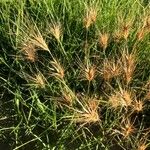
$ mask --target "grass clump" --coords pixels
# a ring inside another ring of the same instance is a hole
[[[150,3],[145,1],[123,0],[120,2],[116,0],[111,0],[107,2],[98,0],[96,1],[87,1],[51,0],[38,1],[31,0],[27,1],[23,0],[19,2],[14,0],[0,2],[0,32],[1,36],[0,55],[0,106],[1,110],[0,115],[0,146],[7,147],[4,149],[23,150],[29,149],[48,150],[78,150],[91,149],[102,150],[148,150],[150,142],[150,121],[149,117],[150,113],[150,42],[149,38],[150,32]]]

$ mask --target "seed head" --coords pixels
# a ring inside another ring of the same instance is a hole
[[[150,32],[150,16],[146,16],[145,19],[144,28],[149,30]]]
[[[131,92],[124,90],[122,92],[121,90],[122,99],[123,97],[122,101],[122,105],[125,106],[130,106],[132,102],[132,97]]]
[[[121,131],[121,135],[122,134],[124,138],[128,138],[135,130],[134,125],[133,127],[133,123],[131,123],[131,122],[128,118],[122,121]]]
[[[146,150],[148,146],[149,145],[147,145],[144,143],[140,145],[139,144],[137,150]]]
[[[112,94],[109,98],[108,104],[109,103],[110,104],[112,108],[117,109],[120,105],[120,98],[119,93],[115,93],[117,94]]]
[[[150,91],[148,91],[145,97],[146,100],[150,100]]]
[[[84,25],[87,30],[93,23],[95,23],[97,16],[97,9],[92,7],[91,7],[87,9],[86,14],[84,18]]]
[[[30,35],[30,43],[31,43],[37,48],[41,48],[43,50],[49,51],[49,49],[43,37],[39,31],[38,33],[34,33]]]
[[[112,60],[105,59],[104,62],[103,67],[101,73],[102,71],[103,78],[107,81],[108,81],[114,77],[116,77],[120,75],[121,73],[121,69],[119,60],[118,62],[114,62],[116,61],[112,59]]]
[[[120,42],[120,41],[122,37],[122,35],[120,31],[116,31],[113,36],[114,39],[117,43]]]
[[[129,84],[131,81],[133,77],[134,72],[136,67],[136,55],[131,53],[130,55],[129,53],[124,51],[122,55],[122,68],[123,66],[122,70],[124,71],[124,79],[125,79],[127,84]]]
[[[99,39],[99,43],[100,45],[103,49],[104,50],[107,48],[108,44],[109,35],[106,33],[102,34],[100,34]]]
[[[141,137],[141,138],[138,143],[136,143],[137,144],[137,150],[146,150],[148,148],[149,144],[147,143],[148,138],[146,134],[146,137],[145,136],[144,137]],[[147,133],[146,133],[147,134]]]
[[[87,66],[85,69],[85,76],[86,78],[89,82],[93,80],[95,76],[96,70],[95,66],[90,66],[92,67]]]
[[[43,75],[42,73],[37,73],[37,75],[36,73],[34,77],[28,76],[30,81],[30,82],[34,83],[37,88],[45,88],[46,83],[46,79]]]
[[[143,29],[142,29],[138,31],[137,34],[137,40],[140,41],[144,38],[145,34],[145,30]]]
[[[98,110],[98,108],[99,102],[97,100],[93,99],[90,99],[84,103],[79,103],[81,104],[81,108],[79,109],[75,109],[74,112],[75,110],[75,115],[73,117],[73,121],[77,123],[82,123],[83,125],[92,123],[96,123],[96,122],[100,121]]]
[[[124,23],[124,25],[122,27],[122,35],[125,40],[127,40],[130,32],[130,27],[131,27],[130,23]]]
[[[53,60],[55,61],[51,61],[51,64],[53,68],[50,68],[52,71],[51,75],[59,79],[63,79],[64,77],[64,71],[65,73],[64,69],[57,60]]]
[[[26,59],[32,62],[36,62],[35,61],[37,57],[36,56],[36,50],[34,45],[28,42],[28,43],[23,44],[22,48],[21,49],[21,50],[25,56]]]
[[[55,23],[51,25],[50,28],[50,33],[55,37],[57,41],[60,41],[60,39],[62,35],[62,28],[60,23]]]
[[[118,107],[122,107],[120,108],[124,107],[127,108],[125,107],[131,106],[132,102],[133,102],[132,97],[132,93],[129,91],[122,89],[119,90],[121,91],[115,91],[115,93],[110,96],[109,97],[109,101],[108,102],[111,106],[112,108],[117,109]]]
[[[144,107],[144,105],[143,101],[139,100],[136,100],[133,105],[133,111],[139,112],[143,111]]]

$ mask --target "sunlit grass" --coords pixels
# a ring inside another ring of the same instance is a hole
[[[14,0],[8,1],[3,0],[0,4],[0,32],[1,36],[0,41],[0,106],[1,110],[0,115],[0,143],[7,143],[11,149],[17,150],[21,149],[58,150],[74,150],[78,149],[99,150],[111,150],[115,149],[126,150],[145,150],[149,149],[150,139],[149,135],[150,131],[149,115],[150,103],[150,8],[149,2],[130,0],[89,1],[79,0],[74,1],[68,0],[41,0],[37,1],[31,0],[27,1],[23,0],[18,2]]]

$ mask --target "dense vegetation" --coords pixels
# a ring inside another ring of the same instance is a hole
[[[11,149],[16,150],[120,150],[148,150],[150,143],[150,35],[150,5],[149,1],[139,0],[36,0],[4,0],[0,2],[0,146],[7,150]]]

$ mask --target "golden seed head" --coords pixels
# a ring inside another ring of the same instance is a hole
[[[94,100],[95,99],[90,99],[89,101],[82,105],[84,106],[82,106],[83,110],[82,111],[78,110],[77,111],[75,114],[74,118],[72,119],[76,122],[85,124],[98,122],[100,120],[98,110],[98,105],[99,105],[98,101]]]
[[[103,49],[104,50],[107,48],[108,44],[109,35],[106,33],[102,34],[100,34],[99,39],[99,43],[100,45]]]
[[[92,8],[88,8],[86,14],[85,18],[84,19],[84,25],[87,30],[92,24],[96,22],[97,14],[97,9],[90,7]]]
[[[120,98],[118,93],[117,93],[115,94],[114,94],[109,97],[109,101],[108,102],[111,106],[112,108],[117,109],[120,105]]]
[[[57,41],[60,41],[60,39],[62,35],[62,28],[60,23],[53,23],[55,24],[51,25],[50,29],[50,33],[55,37]]]
[[[72,105],[74,98],[74,96],[70,93],[68,92],[70,91],[64,90],[62,92],[63,100],[61,101],[65,104],[70,105]]]
[[[125,40],[127,40],[130,32],[131,23],[124,23],[124,25],[122,27],[122,35]]]
[[[45,88],[45,79],[41,73],[37,74],[36,73],[34,81],[37,86],[41,88]]]
[[[50,69],[54,71],[50,74],[53,76],[60,79],[63,79],[65,74],[64,72],[65,72],[63,67],[61,66],[59,62],[55,60],[56,61],[51,61],[51,64],[53,68]]]
[[[146,144],[146,142],[145,137],[143,137],[142,141],[138,142],[137,149],[138,150],[146,150],[148,148],[148,144]],[[145,141],[143,141],[144,139]]]
[[[109,97],[108,103],[110,104],[112,108],[117,109],[119,107],[127,107],[131,105],[133,101],[132,98],[131,92],[129,92],[125,90],[121,89],[120,91],[116,91],[115,94],[113,94],[110,96]]]
[[[98,110],[99,102],[98,101],[94,99],[90,99],[88,103],[88,106],[89,110],[93,111],[97,111]]]
[[[121,93],[123,99],[122,100],[122,105],[126,106],[130,106],[132,102],[132,97],[131,92],[130,92],[123,90]]]
[[[113,60],[108,60],[107,58],[104,62],[103,66],[102,71],[103,78],[107,81],[109,81],[111,78],[119,76],[121,73],[121,69],[119,61],[118,62],[114,62],[116,61],[112,59]]]
[[[49,49],[43,37],[40,33],[36,34],[35,34],[31,36],[33,38],[30,38],[30,41],[35,47],[40,48],[43,50],[49,51]]]
[[[144,27],[149,30],[150,30],[150,16],[147,16],[145,19]]]
[[[137,40],[140,41],[144,38],[145,33],[144,29],[142,29],[138,31],[137,34]]]
[[[88,81],[92,81],[93,80],[95,76],[96,70],[95,66],[93,66],[85,68],[85,76]]]
[[[146,100],[150,100],[150,91],[148,91],[145,97]]]
[[[123,124],[121,128],[122,131],[121,132],[124,138],[128,138],[135,130],[135,129],[133,125],[129,119],[126,120],[125,121],[124,119]]]
[[[147,145],[143,144],[144,145],[140,145],[137,150],[146,150],[147,149]]]
[[[36,56],[36,50],[34,45],[28,42],[29,43],[24,44],[21,49],[23,53],[24,54],[26,59],[32,62],[36,62],[35,61],[37,57]]]
[[[130,54],[126,52],[123,52],[122,57],[122,67],[124,68],[122,68],[124,72],[124,77],[126,81],[126,82],[128,85],[131,81],[133,77],[134,72],[136,67],[136,58],[135,54],[130,53],[132,54]]]
[[[120,31],[116,31],[113,36],[114,40],[118,43],[121,39],[122,37],[122,33],[121,35]]]
[[[81,113],[77,113],[75,119],[76,117],[75,122],[82,123],[87,123],[85,124],[90,123],[94,123],[98,121],[99,121],[99,116],[97,112],[93,111],[86,113],[79,114]]]
[[[139,112],[143,111],[144,105],[143,101],[139,100],[140,101],[136,100],[133,105],[133,109],[134,111]]]

